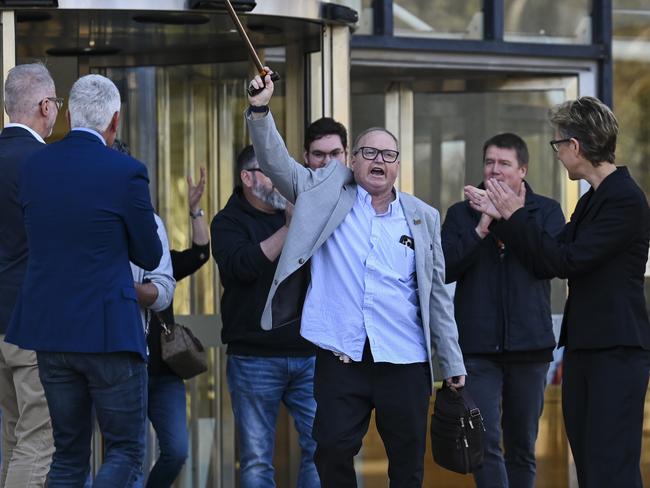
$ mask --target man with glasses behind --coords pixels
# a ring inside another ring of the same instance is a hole
[[[22,161],[45,146],[44,138],[50,136],[63,100],[56,97],[55,84],[48,70],[40,63],[15,66],[9,71],[5,84],[5,109],[10,119],[0,135],[0,239],[0,404],[3,414],[2,450],[3,460],[0,487],[40,487],[44,485],[54,447],[50,417],[42,385],[38,375],[36,353],[5,342],[4,337],[26,269],[28,251],[21,204],[18,197],[19,174]]]
[[[311,434],[316,407],[313,394],[314,360],[314,347],[299,335],[300,323],[298,319],[286,322],[286,327],[272,331],[263,331],[260,325],[264,305],[287,233],[293,207],[275,189],[271,181],[258,166],[257,159],[252,146],[247,146],[238,157],[237,164],[241,185],[236,187],[226,206],[214,218],[211,225],[212,253],[217,264],[224,289],[221,302],[222,320],[222,342],[227,344],[227,378],[239,441],[240,479],[242,488],[266,488],[275,486],[274,479],[273,455],[278,408],[282,402],[294,418],[302,453],[297,487],[302,488],[318,488],[319,482],[313,459],[315,447]]]
[[[306,131],[304,145],[304,160],[307,167],[314,170],[326,166],[330,160],[337,160],[343,164],[347,164],[348,155],[347,150],[347,130],[343,125],[331,118],[327,117],[323,117],[315,121],[309,125]]]
[[[371,128],[359,134],[353,147],[351,170],[342,164],[330,164],[316,171],[309,171],[290,157],[267,108],[274,88],[269,75],[263,81],[257,76],[250,85],[263,90],[250,99],[246,119],[261,167],[284,196],[297,204],[262,317],[262,327],[275,330],[290,318],[301,319],[301,335],[317,346],[314,386],[317,409],[313,432],[317,445],[315,460],[323,487],[357,487],[353,458],[359,451],[374,408],[377,427],[388,453],[390,486],[413,487],[422,485],[428,408],[431,395],[434,363],[451,387],[463,387],[465,371],[459,345],[451,298],[444,286],[444,262],[440,242],[439,212],[409,194],[398,192],[394,186],[400,169],[398,141],[384,128]],[[306,292],[303,306],[296,289],[298,283]],[[309,269],[311,282],[300,274]]]

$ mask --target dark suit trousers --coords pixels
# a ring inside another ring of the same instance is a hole
[[[650,352],[631,347],[618,347],[613,349],[567,351],[564,356],[562,398],[565,427],[575,462],[580,488],[610,488],[614,487],[641,488],[640,458],[645,397],[650,373]]]
[[[343,363],[330,351],[319,349],[316,358],[314,392],[317,404],[313,433],[317,446],[314,458],[323,488],[352,488],[357,486],[353,462],[353,458],[359,451],[368,428],[372,410],[375,409],[377,429],[383,440],[389,463],[388,472],[391,488],[413,488],[422,486],[428,409],[431,393],[429,367],[427,363],[400,364],[374,363],[367,341],[362,362]]]

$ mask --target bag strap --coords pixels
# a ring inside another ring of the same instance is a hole
[[[174,324],[172,321],[170,326],[167,321],[164,318],[162,313],[157,312],[150,309],[147,309],[149,313],[156,316],[165,335],[168,335],[172,333],[171,328],[172,328]]]
[[[456,390],[457,392],[461,397],[468,410],[472,411],[474,410],[478,410],[474,401],[471,397],[466,388],[463,387]]]

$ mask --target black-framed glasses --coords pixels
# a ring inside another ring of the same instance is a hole
[[[310,156],[317,161],[320,162],[326,159],[326,158],[340,160],[345,151],[342,149],[338,148],[328,152],[318,150],[310,151]]]
[[[263,170],[260,168],[247,168],[249,169],[245,169],[245,171],[254,172],[259,172],[264,175],[265,174]]]
[[[559,152],[559,144],[564,143],[571,141],[571,138],[564,138],[566,139],[552,140],[549,143],[555,153]]]
[[[52,102],[56,105],[58,111],[59,110],[63,107],[64,102],[64,98],[60,97],[45,97],[44,99],[39,102],[39,106],[43,106],[42,105],[45,100],[48,100]]]
[[[382,158],[385,163],[393,163],[398,160],[399,155],[399,151],[387,149],[380,150],[376,148],[372,147],[360,147],[355,151],[354,155],[360,153],[364,159],[371,160],[375,160],[378,154],[381,154]]]

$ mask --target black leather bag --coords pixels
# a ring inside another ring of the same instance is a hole
[[[161,353],[162,359],[170,368],[175,373],[183,379],[189,379],[197,375],[207,371],[207,362],[205,349],[200,341],[194,336],[189,328],[180,324],[173,322],[169,325],[159,316],[162,330],[161,333]]]
[[[462,474],[471,473],[482,465],[484,454],[484,448],[483,439],[485,430],[481,414],[465,388],[453,390],[443,382],[443,388],[437,389],[430,429],[432,450],[434,461],[443,468]]]

